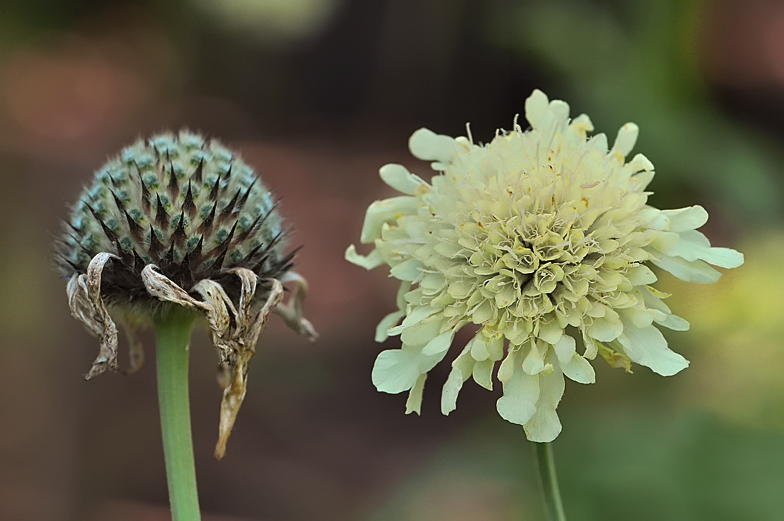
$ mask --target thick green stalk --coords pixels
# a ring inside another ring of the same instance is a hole
[[[156,315],[154,319],[157,347],[157,371],[159,403],[168,486],[173,521],[199,521],[200,517],[191,431],[188,390],[188,376],[189,344],[192,326],[195,315],[186,309],[169,308]]]
[[[546,512],[550,521],[565,521],[565,516],[558,484],[554,460],[551,445],[550,443],[541,443],[533,442],[536,463],[541,483]]]

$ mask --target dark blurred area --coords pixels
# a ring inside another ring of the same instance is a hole
[[[369,379],[373,361],[383,346],[373,343],[375,325],[394,306],[395,284],[380,270],[369,273],[342,260],[347,245],[357,242],[367,204],[392,192],[376,175],[380,166],[395,161],[428,178],[429,168],[406,151],[408,136],[422,126],[450,135],[464,135],[468,121],[475,141],[490,142],[497,128],[510,128],[534,87],[571,104],[573,117],[585,111],[611,141],[621,124],[634,120],[642,130],[636,147],[658,167],[651,202],[662,209],[701,203],[712,215],[705,231],[714,244],[744,251],[747,263],[711,286],[686,285],[662,274],[663,288],[673,292],[670,306],[693,323],[690,332],[668,335],[673,348],[693,362],[689,370],[664,379],[639,366],[631,376],[596,362],[598,384],[584,387],[569,381],[559,412],[565,429],[554,445],[569,520],[778,520],[784,510],[784,302],[782,196],[784,93],[784,3],[773,0],[537,0],[523,3],[509,0],[193,0],[132,2],[31,0],[0,5],[0,462],[0,521],[112,521],[169,519],[158,419],[152,335],[144,336],[148,364],[132,377],[109,373],[87,383],[82,380],[99,346],[68,313],[64,284],[51,265],[51,244],[80,189],[105,160],[138,137],[182,126],[205,133],[238,150],[282,200],[281,212],[295,225],[290,247],[302,246],[296,267],[311,283],[306,313],[322,336],[316,344],[307,343],[274,320],[262,337],[251,365],[249,390],[222,462],[213,461],[221,390],[215,382],[216,357],[205,331],[194,334],[191,361],[191,396],[197,471],[205,521],[486,520],[544,520],[530,447],[521,428],[505,422],[494,412],[498,394],[466,382],[456,411],[447,418],[439,413],[440,389],[450,369],[447,361],[431,372],[421,417],[404,415],[405,397],[377,393]]]

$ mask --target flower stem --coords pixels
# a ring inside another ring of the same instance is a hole
[[[565,521],[565,516],[558,484],[551,443],[543,443],[533,442],[536,462],[542,488],[545,510],[550,521]]]
[[[157,346],[157,374],[159,403],[167,480],[173,521],[199,521],[200,517],[191,431],[188,390],[188,368],[189,344],[192,326],[195,315],[189,310],[170,308],[154,315],[154,320]]]

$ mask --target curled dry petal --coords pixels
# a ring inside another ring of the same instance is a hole
[[[257,288],[258,276],[246,268],[235,268],[229,271],[241,280],[241,290],[239,300],[236,307],[219,282],[207,279],[201,280],[191,290],[201,297],[201,301],[195,299],[175,283],[157,271],[154,265],[147,265],[142,272],[142,278],[149,293],[161,300],[178,304],[189,308],[203,311],[210,329],[213,343],[219,352],[219,382],[224,386],[219,425],[219,439],[214,453],[219,461],[225,453],[227,441],[246,392],[248,364],[255,351],[255,345],[272,311],[279,307],[283,294],[283,287],[280,281],[271,278],[272,287],[265,303],[260,310],[253,312],[251,304]],[[308,322],[296,313],[301,310],[301,303],[292,305],[291,311],[284,311],[295,323]]]
[[[266,326],[268,318],[275,306],[279,305],[283,295],[283,287],[279,280],[272,279],[272,288],[264,305],[257,313],[251,314],[250,307],[241,305],[252,300],[256,284],[250,282],[251,271],[238,267],[241,272],[237,274],[243,282],[240,300],[240,312],[235,315],[236,328],[219,336],[213,329],[213,341],[220,353],[222,367],[227,367],[230,375],[225,386],[222,400],[219,427],[219,438],[215,450],[215,459],[220,460],[225,453],[227,441],[239,410],[246,393],[248,365],[250,359],[255,353],[255,346],[259,335]]]
[[[118,343],[116,326],[108,312],[100,293],[102,272],[105,265],[110,259],[118,257],[110,253],[102,252],[94,256],[90,262],[86,274],[73,275],[69,281],[67,288],[69,304],[72,316],[84,324],[91,333],[99,339],[100,347],[99,353],[90,370],[84,377],[87,380],[105,371],[107,366],[113,370],[117,370],[117,347]]]
[[[295,286],[294,290],[287,304],[279,304],[274,310],[277,314],[281,316],[287,325],[293,330],[312,341],[317,339],[318,335],[312,325],[303,315],[303,304],[308,292],[308,284],[305,278],[295,272],[289,271],[282,277],[282,283],[294,282]]]
[[[148,263],[143,269],[141,274],[143,283],[149,294],[161,300],[178,304],[190,309],[205,311],[209,308],[205,304],[194,299],[188,293],[175,283],[168,278],[157,271],[157,266]]]
[[[207,279],[199,281],[191,290],[203,299],[199,301],[159,271],[156,265],[148,264],[141,272],[142,281],[148,293],[159,300],[203,312],[211,331],[212,340],[219,353],[219,381],[224,388],[219,425],[219,438],[215,451],[216,458],[220,460],[225,453],[227,441],[246,392],[248,364],[255,351],[255,346],[273,311],[279,314],[291,328],[312,340],[317,336],[311,324],[302,315],[302,302],[307,293],[307,282],[296,273],[288,273],[283,282],[295,282],[295,288],[288,304],[281,304],[284,291],[282,282],[276,279],[266,279],[271,286],[266,301],[258,311],[252,310],[252,302],[258,286],[258,276],[247,268],[234,268],[228,271],[240,278],[241,286],[240,296],[236,307],[219,282]],[[101,341],[101,350],[86,378],[99,374],[108,367],[117,370],[117,329],[103,302],[100,293],[101,273],[106,262],[115,256],[108,253],[99,253],[91,262],[86,275],[74,275],[68,283],[69,302],[72,314],[84,324]],[[131,349],[131,373],[143,363],[142,347],[135,334],[138,318],[126,312],[123,316]]]

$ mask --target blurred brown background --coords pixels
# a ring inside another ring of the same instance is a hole
[[[159,430],[151,334],[145,336],[149,364],[132,377],[107,374],[87,383],[81,379],[97,352],[97,343],[69,316],[64,285],[51,266],[51,245],[69,204],[105,160],[138,137],[180,126],[209,133],[237,150],[282,197],[282,213],[296,226],[291,246],[303,245],[296,267],[311,283],[306,312],[322,336],[310,345],[275,320],[263,336],[251,366],[249,391],[223,461],[213,461],[220,393],[214,378],[215,355],[204,331],[194,335],[191,362],[191,394],[197,469],[205,521],[488,520],[543,520],[530,447],[522,431],[494,413],[497,396],[467,382],[456,410],[447,419],[439,413],[440,391],[449,369],[447,361],[431,372],[421,417],[403,415],[405,397],[376,393],[369,374],[380,347],[372,341],[375,324],[394,307],[395,284],[380,270],[368,273],[343,261],[343,251],[358,238],[366,205],[392,193],[376,176],[379,166],[396,161],[427,177],[430,169],[407,153],[407,137],[421,125],[449,135],[462,135],[469,121],[475,141],[489,141],[497,128],[509,128],[534,87],[571,104],[573,116],[585,111],[610,139],[627,120],[642,128],[637,146],[657,167],[652,203],[663,209],[701,203],[712,216],[705,230],[715,245],[735,247],[746,254],[746,264],[711,286],[686,285],[662,275],[663,287],[675,293],[670,305],[693,323],[691,332],[668,335],[673,348],[693,361],[689,370],[666,380],[639,366],[631,376],[597,363],[597,385],[585,387],[569,381],[559,412],[565,429],[554,445],[569,520],[779,520],[784,507],[784,302],[781,147],[784,131],[784,3],[772,0],[569,0],[517,2],[509,0],[191,0],[163,1],[28,0],[2,2],[0,21],[0,521],[167,520],[167,494]]]

